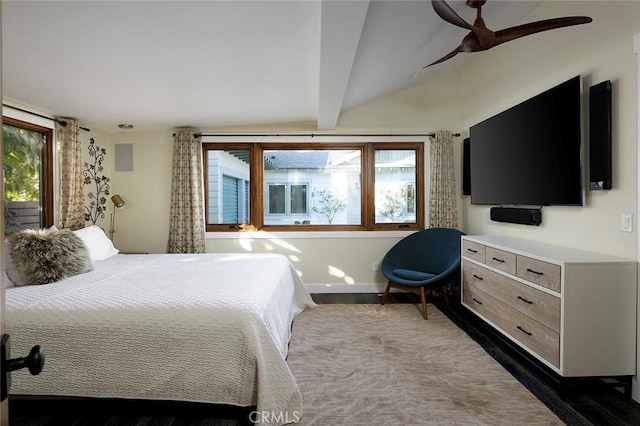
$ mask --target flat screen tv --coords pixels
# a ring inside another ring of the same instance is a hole
[[[471,200],[472,204],[519,206],[583,205],[582,162],[581,78],[577,76],[496,115],[470,127],[470,162]]]

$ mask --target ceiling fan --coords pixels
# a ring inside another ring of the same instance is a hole
[[[472,26],[463,19],[443,0],[432,0],[432,5],[436,13],[444,20],[452,24],[471,31],[463,39],[460,45],[448,54],[423,68],[437,64],[449,59],[461,52],[474,52],[486,50],[503,43],[525,36],[548,30],[592,22],[591,17],[581,16],[565,17],[543,20],[503,29],[495,32],[487,28],[481,14],[481,9],[487,0],[467,0],[466,5],[477,10],[477,16]]]

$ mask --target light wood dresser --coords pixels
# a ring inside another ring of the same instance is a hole
[[[636,282],[637,262],[625,259],[505,236],[462,236],[462,304],[493,328],[563,378],[596,376],[607,377],[636,375]]]

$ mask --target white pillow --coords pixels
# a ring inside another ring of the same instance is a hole
[[[112,241],[107,237],[102,229],[97,226],[90,226],[85,228],[79,229],[74,232],[84,243],[88,247],[90,258],[94,261],[103,260],[119,253],[119,250],[114,247]]]

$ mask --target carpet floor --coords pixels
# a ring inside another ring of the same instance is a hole
[[[300,388],[304,404],[302,425],[498,425],[502,424],[555,425],[564,423],[469,337],[434,306],[430,305],[429,321],[423,320],[415,304],[325,304],[304,312],[295,320],[288,362]]]
[[[463,320],[452,321],[451,313],[445,314],[429,303],[429,321],[423,321],[417,303],[391,303],[381,307],[378,300],[346,301],[343,295],[337,303],[329,300],[321,297],[321,304],[300,314],[294,322],[288,362],[300,388],[304,405],[301,425],[485,425],[632,424],[631,422],[587,421],[552,392],[536,392],[537,398],[516,378],[520,376],[504,366],[509,364],[478,343],[461,326]],[[39,401],[10,398],[11,426],[111,425],[134,426],[153,425],[226,426],[247,424],[248,409],[189,403],[124,400]],[[628,405],[635,402],[626,400],[625,404],[609,404],[615,409],[625,411],[614,417],[640,420],[626,413],[633,410]],[[528,378],[525,382],[529,388],[547,388]],[[604,419],[597,411],[589,417]]]

